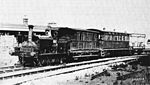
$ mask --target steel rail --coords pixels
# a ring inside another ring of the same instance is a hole
[[[42,76],[37,76],[30,79],[28,79],[14,83],[15,85],[19,85],[30,81],[35,80],[43,79],[43,78],[55,76],[65,74],[74,72],[88,69],[101,66],[103,65],[107,65],[119,62],[122,62],[134,60],[137,58],[127,58],[126,59],[122,59],[118,60],[120,59],[113,60],[115,59],[111,59],[109,62],[109,60],[105,62],[102,62],[96,65],[87,66],[89,65],[81,66],[76,67],[78,68],[73,68],[69,69],[65,68],[68,70],[59,71],[57,71],[61,69],[58,69],[54,71],[56,72],[52,72],[52,70],[48,76],[47,74]]]

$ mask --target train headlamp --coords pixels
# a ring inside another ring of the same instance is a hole
[[[30,55],[33,56],[37,53],[34,52],[31,52]]]

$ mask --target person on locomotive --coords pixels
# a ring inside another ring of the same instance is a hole
[[[52,29],[46,29],[45,31],[45,35],[51,37],[52,37],[51,30]]]

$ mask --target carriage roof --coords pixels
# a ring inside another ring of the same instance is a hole
[[[78,28],[74,28],[64,27],[51,27],[53,28],[48,28],[45,30],[55,30],[62,31],[75,32],[79,31],[80,32],[88,32],[95,33],[99,33],[99,32],[91,30],[82,29]]]
[[[118,32],[108,31],[104,31],[96,29],[87,29],[90,30],[96,31],[103,34],[113,34],[116,35],[114,34],[125,35],[132,35],[129,33]]]

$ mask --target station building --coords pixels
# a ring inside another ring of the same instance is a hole
[[[27,25],[23,23],[24,24],[11,24],[1,23],[0,26],[0,50],[1,48],[0,53],[9,53],[13,48],[14,47],[20,44],[17,43],[20,43],[24,41],[27,37],[28,36],[28,32],[29,30]],[[33,28],[34,34],[39,35],[43,35],[45,34],[45,30],[47,27],[48,26],[44,26],[34,25],[34,30]]]

